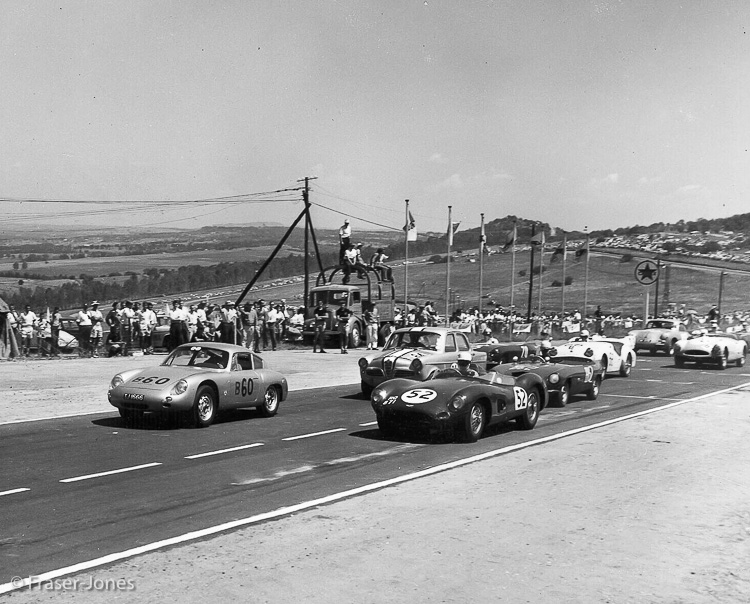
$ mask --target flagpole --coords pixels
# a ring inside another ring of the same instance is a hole
[[[587,226],[583,228],[585,228],[586,234],[586,251],[585,274],[584,297],[583,319],[587,316],[588,300],[588,289],[589,267],[589,260],[590,236],[587,230]]]
[[[404,269],[405,267],[404,276],[404,302],[405,312],[408,312],[408,270],[409,248],[409,200],[405,199],[405,223],[406,227],[405,232],[405,256]]]
[[[452,212],[452,206],[448,205],[448,249],[446,265],[446,314],[445,318],[446,326],[449,326],[450,322],[450,271],[451,249],[453,235]]]
[[[484,213],[481,213],[480,241],[479,250],[479,290],[478,309],[480,316],[482,313],[482,304],[483,282],[483,251],[485,244],[485,236]]]
[[[539,268],[539,280],[538,303],[538,312],[541,317],[542,311],[542,286],[543,266],[545,243],[545,235],[544,226],[542,226],[541,229],[542,230],[541,235],[540,257]]]
[[[562,278],[562,285],[561,308],[561,316],[565,317],[564,316],[565,312],[565,298],[566,276],[567,238],[567,233],[564,232],[563,237],[563,255]]]
[[[517,226],[517,221],[514,220],[513,226],[512,243],[511,281],[510,302],[510,307],[513,308],[514,306],[514,292],[515,282],[516,250]]]

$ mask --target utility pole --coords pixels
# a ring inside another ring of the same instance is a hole
[[[527,321],[531,321],[533,292],[534,280],[533,276],[534,258],[535,252],[533,243],[536,229],[536,223],[532,223],[531,234],[530,258],[529,279],[528,301],[527,308]]]
[[[318,177],[305,177],[303,195],[305,218],[304,251],[304,272],[305,276],[304,283],[304,293],[303,304],[306,308],[309,304],[309,237],[312,230],[312,225],[310,211],[311,206],[309,196],[309,181]]]

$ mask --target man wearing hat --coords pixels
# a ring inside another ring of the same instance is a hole
[[[349,247],[351,240],[351,229],[349,220],[350,219],[346,218],[343,225],[339,229],[340,248],[339,259],[340,264],[344,264],[344,253]]]
[[[88,308],[88,304],[84,303],[81,310],[78,313],[75,320],[79,327],[79,335],[78,339],[81,350],[81,356],[90,356],[90,341],[92,329],[92,323]]]
[[[221,316],[220,333],[221,341],[225,343],[236,344],[237,342],[236,331],[236,325],[238,314],[235,307],[235,303],[228,299],[222,307]]]
[[[122,335],[122,339],[124,343],[123,356],[129,355],[133,340],[133,322],[135,317],[135,313],[132,301],[126,300],[122,309],[120,312],[120,316]]]
[[[99,303],[95,299],[91,304],[91,308],[89,311],[89,315],[91,319],[92,326],[90,338],[92,357],[99,357],[99,348],[103,338],[103,323],[104,319],[103,315],[99,309]]]
[[[176,299],[172,302],[173,306],[169,313],[170,323],[170,351],[182,344],[187,343],[188,339],[187,320],[187,311],[183,308],[181,299]]]
[[[368,266],[364,261],[362,257],[362,251],[363,243],[359,242],[355,246],[354,250],[355,254],[354,266],[357,271],[359,279],[364,279]]]
[[[144,354],[153,354],[152,337],[153,330],[156,326],[158,321],[155,313],[153,310],[153,303],[149,302],[144,302],[144,309],[141,314],[140,323],[140,329],[142,337],[141,346]]]

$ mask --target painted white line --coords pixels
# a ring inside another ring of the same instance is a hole
[[[0,492],[0,496],[2,496],[14,494],[22,492],[28,491],[31,489],[29,488],[16,488],[18,489],[7,490],[9,491]]]
[[[656,382],[660,383],[664,382],[664,380],[658,379],[646,379],[643,381],[650,382]]]
[[[285,516],[320,506],[407,482],[534,446],[562,439],[571,436],[657,412],[744,388],[750,387],[750,381],[743,384],[687,399],[681,400],[657,407],[530,441],[505,447],[386,480],[366,485],[349,490],[249,517],[232,521],[141,546],[40,574],[33,574],[33,581],[44,582],[63,576],[77,573],[160,549],[204,538],[215,534]],[[29,586],[30,581],[29,577],[23,581],[0,584],[0,595]]]
[[[604,396],[608,397],[623,398],[628,398],[644,400],[666,400],[675,401],[692,400],[690,399],[669,398],[663,397],[659,397],[651,395],[625,395],[604,393],[600,393],[600,397]]]
[[[67,483],[85,480],[98,477],[127,472],[145,468],[153,467],[163,465],[159,462],[150,463],[114,470],[93,474],[70,478],[60,480],[61,483]]]
[[[670,383],[680,385],[693,385],[696,383],[694,382],[675,382],[671,381]],[[750,377],[749,375],[748,377]]]
[[[284,438],[280,440],[285,441],[291,441],[295,440],[308,438],[316,436],[328,434],[347,430],[344,428],[338,428],[335,429],[313,433],[290,437]]]
[[[45,417],[37,418],[13,420],[0,422],[0,425],[4,425],[35,422],[57,419],[69,418],[73,417],[102,414],[105,415],[111,414],[109,410],[99,410],[99,411],[65,414]]]
[[[265,443],[254,443],[252,444],[244,445],[221,450],[218,450],[204,453],[185,456],[185,459],[195,459],[210,456],[252,448],[257,447],[263,446]]]
[[[360,427],[363,427],[377,425],[377,421],[371,421],[373,422],[368,422],[359,424]]]

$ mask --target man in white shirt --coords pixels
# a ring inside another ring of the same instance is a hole
[[[31,309],[29,305],[26,305],[24,311],[19,314],[18,321],[21,338],[21,352],[22,356],[29,356],[33,336],[35,327],[38,321],[38,317]]]
[[[238,314],[235,307],[235,303],[229,300],[227,300],[221,311],[221,342],[233,344],[237,343],[236,338],[236,331]]]
[[[81,356],[91,356],[91,335],[93,324],[88,309],[88,304],[84,303],[81,309],[76,316],[76,322],[79,327],[79,334],[78,338],[81,351]]]
[[[93,301],[91,304],[91,308],[89,311],[89,317],[91,318],[92,326],[90,338],[92,357],[99,357],[99,346],[103,337],[103,325],[104,317],[98,307],[99,305],[98,301]]]
[[[153,330],[156,326],[158,322],[156,314],[153,310],[153,304],[149,302],[144,303],[145,310],[142,311],[140,319],[140,329],[142,337],[141,347],[144,354],[153,354],[152,337]]]
[[[340,248],[339,259],[340,263],[344,263],[344,253],[349,247],[351,240],[351,229],[348,217],[342,226],[339,230]]]

